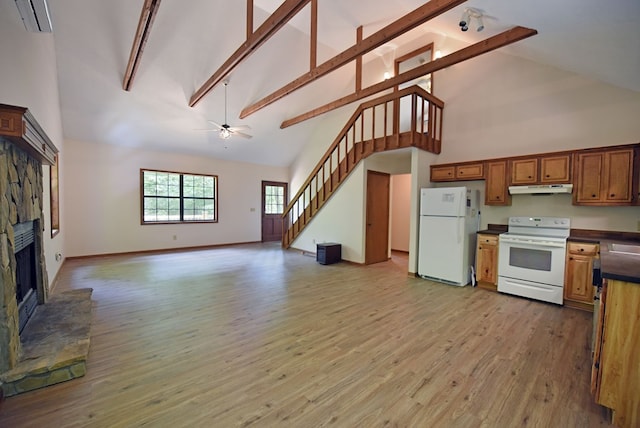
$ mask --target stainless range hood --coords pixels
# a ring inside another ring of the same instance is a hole
[[[509,193],[513,195],[516,194],[556,194],[563,193],[568,194],[572,193],[573,185],[571,184],[553,184],[549,185],[540,185],[518,186],[509,186]]]

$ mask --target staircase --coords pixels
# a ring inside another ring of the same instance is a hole
[[[357,109],[286,208],[283,216],[283,231],[282,246],[287,249],[295,239],[346,179],[360,161],[374,153],[409,147],[414,147],[434,153],[439,154],[441,147],[442,117],[444,102],[417,86],[412,86],[380,97],[362,104]]]

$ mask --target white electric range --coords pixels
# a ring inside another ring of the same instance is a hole
[[[553,217],[509,217],[508,232],[499,236],[498,291],[562,305],[565,267],[566,242],[570,232],[570,219]]]

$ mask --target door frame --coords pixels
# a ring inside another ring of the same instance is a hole
[[[284,194],[283,209],[287,207],[288,201],[288,183],[284,182],[280,182],[267,180],[262,180],[261,185],[261,199],[260,203],[261,207],[261,216],[260,220],[261,224],[261,242],[273,242],[277,241],[274,239],[270,239],[265,241],[265,227],[264,229],[265,220],[270,216],[272,216],[268,218],[274,219],[276,215],[281,218],[273,221],[280,221],[280,224],[282,224],[281,214],[265,214],[265,190],[266,186],[280,186],[284,188]],[[280,236],[280,241],[282,240],[282,236]]]
[[[390,210],[390,196],[391,188],[390,184],[391,178],[391,174],[372,170],[367,170],[366,196],[365,201],[366,205],[365,220],[365,265],[377,263],[388,260],[389,258],[389,250]],[[382,202],[383,212],[386,205],[386,210],[384,214],[386,221],[384,220],[386,232],[384,236],[371,236],[369,224],[371,206],[369,197],[370,185],[369,177],[373,175],[386,177],[386,196],[385,200],[380,201],[380,198],[371,199],[372,202],[376,202],[376,207],[380,208],[379,202]],[[382,238],[386,244],[384,260],[383,259],[377,260],[378,259],[372,260],[371,248],[374,238]]]

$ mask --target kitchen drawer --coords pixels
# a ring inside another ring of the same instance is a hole
[[[597,255],[599,250],[599,245],[597,244],[587,243],[569,242],[567,246],[567,251],[572,254],[580,254],[584,255],[593,256]]]
[[[490,235],[480,234],[482,235],[478,235],[478,244],[497,245],[499,240],[497,235]]]

